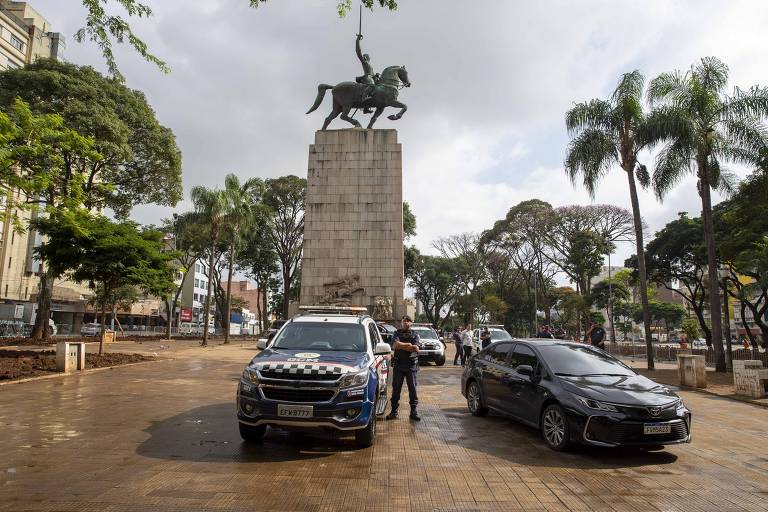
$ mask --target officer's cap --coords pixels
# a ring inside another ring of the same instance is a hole
[[[401,320],[404,321],[413,322],[413,321],[408,315],[404,315]]]

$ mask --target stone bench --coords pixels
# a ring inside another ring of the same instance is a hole
[[[753,398],[765,398],[768,394],[768,368],[763,368],[761,360],[732,360],[735,391],[736,394],[746,396]]]
[[[678,352],[677,358],[681,385],[698,388],[707,388],[706,375],[706,367],[705,356],[701,355],[695,355],[688,353],[682,353]]]

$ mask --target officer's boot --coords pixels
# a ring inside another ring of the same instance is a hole
[[[414,421],[420,421],[421,419],[417,412],[417,410],[415,406],[412,406],[409,418]]]
[[[397,407],[393,407],[390,412],[386,417],[385,419],[388,420],[394,420],[398,418],[398,411]]]

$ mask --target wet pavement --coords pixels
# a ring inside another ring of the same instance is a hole
[[[119,511],[276,510],[295,511],[432,510],[693,511],[768,510],[768,409],[700,393],[680,393],[694,414],[694,443],[652,452],[583,448],[560,454],[546,448],[536,431],[499,416],[471,417],[458,390],[460,367],[423,367],[419,374],[422,421],[416,425],[405,419],[379,423],[377,443],[370,449],[356,450],[353,437],[322,433],[310,435],[269,430],[262,446],[242,444],[234,417],[234,394],[243,364],[256,352],[251,344],[198,348],[190,342],[162,345],[142,344],[132,348],[173,359],[90,373],[0,387],[0,511]]]

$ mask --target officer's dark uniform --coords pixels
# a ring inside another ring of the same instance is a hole
[[[393,378],[393,386],[391,402],[391,411],[387,419],[393,419],[397,418],[397,414],[403,382],[405,380],[407,384],[409,396],[409,402],[411,409],[410,419],[418,420],[420,419],[417,413],[416,408],[418,403],[416,375],[418,370],[418,356],[416,352],[410,352],[400,349],[396,349],[392,358]],[[406,330],[402,329],[398,329],[393,336],[393,346],[395,341],[399,341],[402,343],[409,343],[421,348],[421,342],[417,333],[410,329]]]

